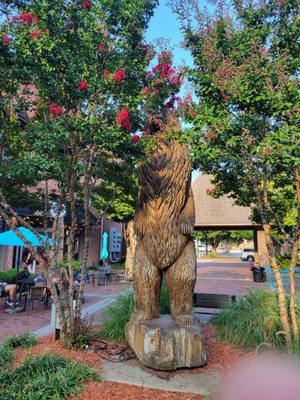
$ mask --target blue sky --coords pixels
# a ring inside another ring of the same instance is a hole
[[[180,43],[183,39],[183,35],[180,31],[180,25],[176,18],[176,15],[172,13],[171,9],[166,5],[167,0],[161,0],[159,7],[155,11],[155,13],[150,23],[147,34],[147,40],[151,42],[158,38],[164,38],[170,40],[170,44],[173,48],[174,60],[175,65],[182,65],[183,63],[188,66],[192,65],[192,58],[190,54],[185,50],[181,48]],[[193,171],[192,177],[193,181],[199,174],[199,171]],[[203,5],[207,2],[203,1]]]
[[[186,65],[192,65],[192,59],[189,53],[185,50],[180,47],[180,43],[183,39],[183,35],[180,31],[180,25],[176,18],[176,16],[166,4],[168,0],[161,0],[159,7],[155,11],[155,13],[150,23],[147,34],[147,39],[151,42],[157,38],[161,38],[170,39],[170,45],[175,48],[173,49],[174,57],[174,63],[177,65],[183,64],[183,60]]]

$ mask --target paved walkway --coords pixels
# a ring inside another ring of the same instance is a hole
[[[254,290],[260,287],[267,287],[267,283],[257,283],[253,282],[251,267],[251,263],[238,261],[234,259],[223,261],[218,261],[217,259],[209,261],[206,260],[197,262],[197,279],[195,288],[195,292],[222,294],[236,295],[240,296],[245,294],[249,289]]]
[[[26,331],[34,332],[40,335],[51,333],[51,328],[50,324],[51,318],[51,307],[47,310],[45,310],[42,303],[38,302],[34,302],[34,307],[33,311],[30,304],[28,304],[27,310],[28,311],[16,314],[6,314],[3,312],[6,307],[3,299],[1,297],[0,302],[0,342],[8,336],[16,335],[24,333]],[[85,291],[85,304],[83,305],[82,314],[92,316],[100,316],[101,311],[110,303],[114,301],[116,295],[121,291],[126,289],[124,284],[111,284],[107,286],[97,286],[87,285]]]
[[[254,283],[252,278],[252,274],[249,263],[236,260],[228,260],[224,261],[214,260],[206,261],[198,262],[197,275],[197,280],[195,290],[196,292],[228,294],[233,295],[242,295],[250,288],[256,288],[266,285]],[[36,334],[41,335],[51,332],[50,319],[50,310],[44,310],[42,303],[34,302],[34,311],[28,305],[28,312],[10,315],[3,313],[5,307],[3,299],[0,299],[0,341],[9,336],[23,333],[27,331],[35,332]],[[127,288],[122,284],[118,285],[113,284],[106,286],[98,286],[86,285],[86,300],[82,313],[85,315],[93,316],[95,322],[99,321],[101,313],[106,306],[114,301],[116,295]],[[201,320],[206,321],[208,317],[206,317]]]

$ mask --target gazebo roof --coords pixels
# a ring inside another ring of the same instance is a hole
[[[251,208],[236,205],[233,199],[226,195],[224,195],[218,198],[214,198],[208,193],[213,188],[213,184],[210,183],[213,176],[209,175],[200,174],[192,184],[192,187],[194,195],[196,216],[195,229],[232,229],[230,230],[239,229],[252,229],[258,226],[251,221]]]

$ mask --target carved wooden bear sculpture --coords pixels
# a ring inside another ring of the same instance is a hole
[[[194,242],[191,236],[193,232],[195,217],[194,202],[191,187],[191,164],[188,154],[188,147],[175,141],[169,142],[163,141],[157,147],[149,158],[139,167],[139,182],[140,186],[139,203],[135,218],[134,227],[138,239],[133,264],[133,277],[135,289],[135,311],[131,320],[150,320],[158,318],[159,312],[159,296],[163,273],[166,280],[169,292],[171,313],[174,322],[179,325],[193,325],[192,309],[192,298],[196,274],[196,256]]]

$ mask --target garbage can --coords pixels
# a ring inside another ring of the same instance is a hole
[[[253,281],[257,283],[265,282],[266,281],[266,277],[265,268],[263,267],[254,267],[252,268],[253,276]]]

